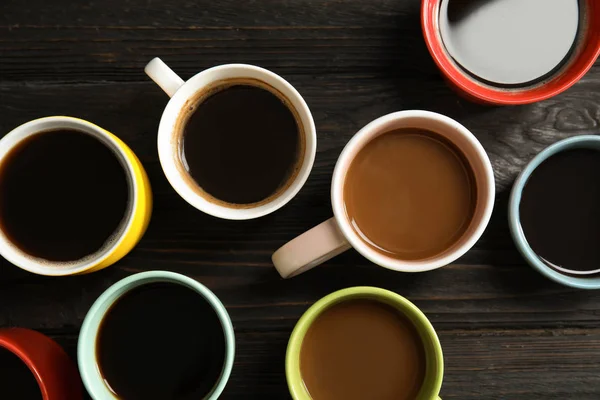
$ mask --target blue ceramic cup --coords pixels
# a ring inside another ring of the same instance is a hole
[[[197,400],[215,400],[220,396],[230,376],[234,360],[235,346],[234,330],[229,316],[225,308],[218,298],[208,288],[191,278],[177,273],[164,271],[149,271],[130,276],[116,283],[105,291],[96,301],[87,314],[81,329],[78,342],[78,361],[80,373],[84,384],[91,397],[95,400],[119,400],[109,388],[99,370],[96,357],[96,341],[100,325],[104,316],[111,306],[126,293],[135,288],[149,283],[164,282],[179,284],[192,289],[205,299],[213,308],[221,323],[225,339],[226,346],[225,361],[220,377],[213,387],[211,392],[202,399]]]
[[[518,249],[527,262],[542,274],[554,281],[567,286],[584,289],[596,289],[600,288],[600,275],[596,274],[587,276],[580,276],[568,275],[552,268],[542,261],[532,249],[528,243],[521,226],[519,211],[523,189],[532,173],[543,161],[556,154],[563,151],[583,148],[597,150],[600,152],[600,136],[584,135],[562,140],[550,146],[534,157],[517,178],[513,186],[509,202],[509,226],[512,237]]]

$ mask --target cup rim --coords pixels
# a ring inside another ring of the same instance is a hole
[[[40,392],[42,396],[43,400],[48,400],[48,390],[40,372],[36,365],[27,353],[21,347],[10,340],[2,336],[1,331],[0,332],[0,348],[3,348],[10,352],[19,358],[28,368],[34,377],[38,385]],[[17,328],[20,329],[27,329],[25,328]]]
[[[80,375],[88,393],[96,400],[119,400],[106,386],[100,374],[96,358],[96,338],[101,323],[108,310],[126,293],[139,286],[155,282],[169,282],[183,285],[195,291],[207,301],[213,308],[221,323],[226,344],[226,353],[221,375],[213,387],[212,391],[205,396],[203,400],[216,400],[223,391],[230,377],[235,356],[235,335],[232,323],[226,308],[216,295],[208,288],[194,279],[178,273],[167,271],[147,271],[132,275],[117,282],[104,291],[88,311],[82,325],[78,339],[77,352],[77,358]]]
[[[351,140],[347,143],[337,161],[333,174],[331,190],[331,199],[334,216],[342,233],[351,246],[367,259],[378,265],[395,271],[408,272],[423,272],[439,268],[448,265],[466,253],[479,239],[488,225],[493,209],[495,198],[495,183],[492,165],[482,145],[468,129],[456,121],[444,115],[429,111],[419,110],[406,110],[388,114],[378,118],[369,123],[357,132]],[[354,158],[352,154],[356,148],[370,141],[369,135],[391,122],[410,118],[418,118],[440,122],[462,135],[476,152],[485,168],[484,172],[488,186],[487,201],[482,205],[483,211],[482,215],[476,226],[463,243],[452,251],[430,259],[420,260],[401,260],[386,256],[370,248],[359,236],[352,227],[346,215],[343,199],[343,190],[345,177],[349,166]]]
[[[66,276],[85,272],[109,258],[122,244],[132,227],[139,203],[139,186],[134,167],[126,152],[119,144],[116,137],[104,129],[88,121],[79,118],[67,116],[50,116],[31,120],[13,129],[0,140],[0,146],[26,131],[31,131],[2,152],[6,155],[16,146],[27,138],[40,133],[56,129],[73,129],[93,137],[101,142],[115,154],[127,175],[130,195],[130,205],[127,211],[126,219],[118,228],[118,236],[111,246],[107,247],[96,253],[91,257],[80,260],[65,262],[43,261],[28,255],[9,240],[7,236],[0,230],[0,254],[10,262],[22,269],[36,274],[50,276]]]
[[[500,105],[515,105],[532,103],[550,98],[568,89],[581,79],[594,64],[600,53],[600,5],[594,0],[585,0],[587,9],[586,16],[587,23],[586,27],[587,31],[583,34],[580,42],[581,50],[573,54],[562,69],[540,84],[511,90],[485,85],[472,78],[457,65],[446,50],[441,38],[438,19],[441,0],[422,0],[421,11],[421,22],[423,34],[427,47],[435,63],[444,76],[454,86],[469,97],[486,103]]]
[[[163,112],[159,126],[157,143],[160,163],[167,179],[175,191],[186,201],[198,210],[218,218],[233,220],[245,220],[258,218],[276,211],[292,200],[305,184],[312,170],[316,154],[317,139],[315,123],[311,112],[305,100],[293,85],[276,73],[254,65],[236,63],[219,65],[199,72],[183,84],[169,101]],[[199,90],[217,81],[206,77],[224,70],[228,70],[238,78],[252,78],[260,80],[269,85],[273,82],[286,89],[285,95],[298,114],[304,128],[305,148],[304,157],[297,174],[283,192],[269,202],[248,208],[237,208],[229,207],[209,201],[190,188],[182,177],[176,166],[172,151],[173,131],[182,108]],[[261,77],[248,76],[248,74],[254,74]]]
[[[549,267],[539,259],[529,244],[526,238],[520,223],[520,214],[519,209],[523,190],[529,178],[535,169],[543,162],[552,156],[563,151],[575,148],[588,147],[583,145],[590,143],[594,143],[600,146],[600,137],[593,135],[581,135],[561,140],[549,146],[543,150],[532,159],[520,173],[514,183],[510,194],[508,212],[509,227],[512,238],[518,250],[527,263],[543,275],[556,282],[570,287],[582,289],[596,289],[600,288],[600,276],[592,277],[585,277],[569,276],[561,273]]]
[[[427,333],[427,338],[432,344],[436,363],[435,378],[431,380],[431,388],[428,394],[433,398],[439,394],[442,384],[444,372],[444,360],[442,347],[434,327],[423,312],[415,305],[403,296],[389,290],[375,287],[361,286],[338,290],[322,298],[309,307],[296,324],[288,342],[285,366],[289,392],[294,400],[310,400],[311,398],[302,380],[301,371],[294,366],[300,355],[303,340],[312,323],[327,309],[335,304],[345,301],[358,298],[369,298],[386,300],[400,307],[407,316],[418,321]],[[419,337],[424,338],[424,334],[419,331]]]

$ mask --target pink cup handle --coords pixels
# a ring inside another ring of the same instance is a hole
[[[338,225],[334,217],[318,225],[287,243],[276,251],[272,256],[272,261],[282,278],[289,278],[300,274],[319,265],[349,249],[350,245],[339,229]]]

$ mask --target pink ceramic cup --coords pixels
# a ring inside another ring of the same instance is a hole
[[[481,144],[469,130],[451,118],[433,112],[413,110],[393,113],[379,118],[365,126],[351,139],[342,152],[336,164],[332,179],[331,198],[334,217],[313,228],[284,245],[273,254],[272,259],[277,270],[283,278],[288,278],[304,272],[320,264],[353,247],[365,257],[380,266],[397,271],[408,272],[422,272],[442,267],[454,261],[468,251],[480,237],[488,224],[493,209],[495,193],[495,185],[492,167],[489,159]],[[380,135],[399,128],[419,128],[435,132],[449,140],[464,154],[474,173],[477,199],[474,215],[466,231],[458,241],[444,252],[431,258],[419,260],[402,260],[390,257],[372,249],[354,230],[346,214],[343,196],[346,174],[351,163],[360,150],[369,142]]]

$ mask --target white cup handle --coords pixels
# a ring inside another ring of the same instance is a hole
[[[287,243],[277,250],[272,256],[273,263],[282,278],[289,278],[300,274],[319,265],[349,249],[351,246],[339,229],[338,225],[334,217],[318,225]]]
[[[162,88],[169,97],[172,97],[176,92],[176,91],[186,82],[182,79],[159,58],[157,56],[147,64],[144,70],[147,75],[157,84]]]

